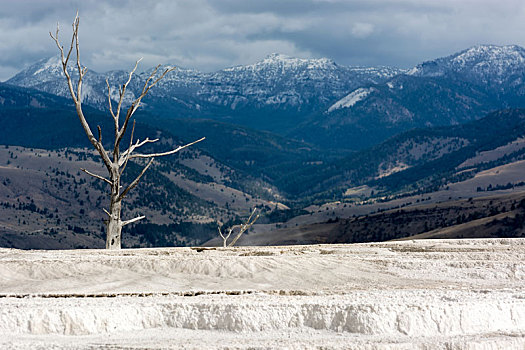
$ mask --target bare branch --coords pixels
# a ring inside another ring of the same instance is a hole
[[[120,171],[120,175],[122,175],[123,172],[126,167],[129,160],[129,155],[131,154],[132,150],[132,146],[134,133],[135,127],[135,121],[134,119],[130,139],[130,145],[128,149],[129,152],[125,155],[125,160],[122,165],[122,167]],[[119,159],[118,165],[121,166],[120,160]]]
[[[69,90],[75,104],[77,103],[77,97],[75,93],[72,85],[71,78],[67,69],[67,65],[69,60],[70,55],[73,49],[74,41],[75,37],[75,33],[73,33],[71,44],[66,57],[65,58],[64,52],[64,48],[60,43],[58,38],[59,32],[59,25],[57,22],[57,27],[55,37],[50,31],[49,33],[50,37],[55,41],[56,45],[59,50],[61,55],[61,59],[62,67],[68,83]]]
[[[106,83],[108,91],[108,98],[109,110],[114,120],[117,118],[113,111],[112,107],[111,96],[111,90],[108,79],[106,79]]]
[[[66,60],[66,64],[68,60],[69,62],[69,58],[74,46],[75,41],[76,37],[78,34],[78,30],[79,20],[78,11],[77,11],[72,25],[73,29],[73,33],[70,46]]]
[[[131,80],[133,75],[135,72],[137,68],[139,63],[141,62],[142,58],[141,58],[136,61],[134,68],[130,72],[128,78],[126,82],[119,91],[120,93],[119,100],[117,108],[117,119],[119,118],[120,112],[120,111],[127,86],[128,86]]]
[[[152,164],[154,160],[154,158],[151,158],[147,165],[145,166],[141,172],[131,184],[127,186],[127,188],[121,193],[117,199],[119,201],[121,201],[127,194],[130,191],[138,184],[141,178]]]
[[[223,247],[226,248],[227,246],[227,241],[229,238],[233,230],[233,227],[228,230],[228,233],[225,237],[222,232],[220,226],[218,226],[218,231],[220,236],[222,237],[223,241]]]
[[[148,143],[153,143],[159,141],[159,139],[155,139],[149,140],[151,139],[147,138],[145,140],[141,142],[138,139],[136,143],[136,144],[132,146],[132,151],[131,151],[132,153],[134,149],[141,147],[145,144]]]
[[[254,209],[246,222],[242,224],[235,225],[229,228],[227,234],[223,234],[223,233],[220,227],[218,227],[218,231],[220,236],[223,240],[223,247],[232,247],[238,240],[242,235],[245,232],[254,224],[259,217],[259,214],[255,215],[257,208]],[[239,231],[233,240],[228,244],[227,241],[231,235],[237,228]]]
[[[122,221],[122,226],[124,226],[143,219],[146,217],[144,216],[138,216],[140,217],[136,217],[136,218],[125,221]]]
[[[122,88],[119,88],[119,100],[117,108],[116,116],[115,121],[115,132],[116,136],[114,148],[114,154],[118,153],[118,148],[121,141],[125,133],[130,119],[140,104],[140,100],[144,96],[142,95],[132,103],[127,112],[122,128],[119,129],[119,120],[121,108],[127,87],[131,80],[133,75],[137,69],[138,65],[142,58],[141,58],[135,62],[135,66],[129,74],[128,79],[125,84],[123,84]]]
[[[89,171],[83,168],[81,168],[82,171],[91,176],[101,180],[111,185],[112,185],[112,183],[111,181],[107,179],[102,176],[92,173]]]
[[[258,214],[254,217],[253,217],[256,212],[256,208],[255,207],[251,214],[246,223],[237,226],[240,226],[240,230],[238,234],[235,237],[228,245],[228,247],[232,247],[235,244],[245,231],[249,229],[255,222],[259,217],[260,215]]]
[[[130,146],[127,150],[122,153],[121,158],[119,161],[119,165],[124,164],[124,161],[127,161],[129,155],[131,155],[134,150],[142,146],[147,143],[153,143],[158,141],[160,139],[155,139],[151,140],[147,137],[144,141],[140,142],[140,140],[137,140],[135,144],[131,145]]]
[[[158,69],[161,65],[160,64],[156,66],[152,72],[148,77],[146,80],[144,85],[140,96],[138,97],[143,97],[147,93],[148,87],[148,85],[151,80],[156,74],[158,70]],[[136,99],[136,101],[139,101],[139,99]]]
[[[192,145],[204,140],[206,138],[204,137],[200,139],[192,142],[183,146],[180,146],[173,150],[167,152],[150,154],[134,154],[130,155],[129,159],[138,158],[149,158],[163,156],[170,155],[179,152],[179,151]]]
[[[73,24],[73,38],[75,42],[76,56],[76,63],[79,76],[77,84],[77,98],[81,103],[82,98],[81,89],[84,76],[87,71],[87,68],[81,66],[80,61],[79,37],[78,33],[79,21],[78,10]],[[73,46],[73,41],[72,44]]]
[[[148,79],[143,89],[143,91],[141,95],[142,97],[146,95],[149,90],[154,86],[161,80],[163,79],[166,74],[176,69],[176,67],[167,68],[161,75],[160,77],[159,77],[152,83],[148,86],[147,85],[148,83],[153,77],[156,73],[160,65],[158,65]]]
[[[102,209],[108,216],[109,218],[111,216],[109,212],[104,208]]]
[[[115,143],[115,148],[117,148],[122,138],[125,133],[130,119],[135,112],[138,108],[143,97],[147,94],[150,89],[154,86],[168,73],[177,68],[175,67],[169,68],[164,71],[159,78],[157,78],[152,84],[148,83],[153,79],[157,72],[160,65],[157,65],[156,67],[150,75],[146,80],[141,93],[138,98],[136,98],[128,109],[122,128],[118,131],[118,136]]]
[[[102,141],[101,143],[102,139],[102,135],[101,128],[98,124],[97,126],[98,132],[98,141],[101,145]]]
[[[64,50],[58,39],[59,28],[58,24],[55,36],[50,32],[50,36],[55,42],[61,54],[62,67],[68,86],[71,95],[75,105],[78,117],[85,132],[89,140],[100,155],[107,169],[111,172],[112,165],[108,155],[101,142],[95,138],[87,121],[83,113],[82,107],[81,94],[82,79],[87,71],[87,68],[81,68],[79,54],[80,54],[78,38],[79,18],[77,13],[73,25],[73,32],[70,47],[66,57],[64,54]],[[75,91],[71,77],[68,71],[67,67],[71,53],[74,47],[76,48],[77,60],[77,68],[79,72],[79,80],[77,86],[77,90]]]

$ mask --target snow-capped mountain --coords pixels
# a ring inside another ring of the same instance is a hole
[[[228,106],[232,109],[255,104],[261,107],[266,106],[272,106],[278,108],[312,109],[312,105],[316,106],[328,104],[335,98],[342,96],[347,90],[365,83],[377,83],[398,74],[401,70],[387,67],[375,68],[347,67],[338,65],[333,61],[327,58],[315,59],[306,59],[294,58],[279,54],[271,54],[261,61],[255,64],[224,69],[210,75],[206,83],[197,94],[210,102]]]
[[[197,110],[202,106],[208,104],[213,107],[227,108],[230,112],[240,108],[258,108],[273,107],[289,109],[316,109],[308,104],[325,105],[342,96],[349,90],[363,84],[381,82],[401,72],[401,70],[387,67],[373,68],[349,67],[341,66],[326,58],[316,59],[306,59],[294,58],[279,54],[271,54],[263,60],[251,65],[231,67],[212,73],[203,73],[195,70],[178,68],[166,76],[149,94],[158,102],[163,99],[165,103],[180,103]],[[62,73],[58,57],[38,61],[6,82],[10,84],[38,89],[61,96],[69,95]],[[104,80],[108,78],[112,87],[112,98],[117,99],[117,85],[126,80],[126,71],[113,71],[103,74],[89,71],[84,82],[84,102],[103,109],[107,104],[107,88]],[[146,78],[152,72],[153,68],[140,73],[130,86],[130,98],[137,94]],[[75,70],[72,66],[70,70],[75,78]],[[168,67],[163,65],[159,71]]]
[[[70,94],[62,70],[62,65],[59,56],[49,58],[40,60],[19,73],[7,81],[8,84],[35,89],[63,97],[69,98]],[[107,106],[107,89],[105,81],[106,77],[93,71],[88,70],[83,83],[82,92],[82,98],[85,103],[99,108]],[[127,74],[123,71],[113,71],[106,74],[108,79],[115,81],[124,79]],[[71,64],[68,68],[74,82],[78,77],[76,67]]]
[[[525,49],[518,46],[479,45],[449,56],[422,63],[409,70],[386,67],[353,67],[340,65],[327,58],[313,59],[295,58],[273,53],[255,64],[232,67],[210,73],[190,69],[178,68],[166,76],[150,93],[144,101],[144,109],[162,118],[187,117],[209,118],[271,131],[329,147],[362,148],[378,142],[398,132],[417,127],[459,124],[478,118],[493,110],[510,107],[525,107]],[[6,82],[10,84],[33,88],[65,97],[69,96],[57,57],[39,61]],[[84,84],[83,99],[86,103],[102,110],[107,110],[107,90],[105,79],[109,78],[112,99],[117,97],[117,86],[127,79],[126,71],[114,71],[102,74],[89,70]],[[147,76],[152,72],[150,68],[133,79],[125,100],[130,101],[140,91]]]
[[[483,86],[488,89],[492,88],[507,89],[523,84],[525,75],[525,49],[515,45],[506,46],[484,45],[479,45],[449,56],[421,63],[406,72],[405,75],[414,77],[427,78],[447,77],[453,80],[461,79],[470,83]],[[328,112],[341,108],[351,107],[357,102],[366,98],[374,88],[361,88],[356,89],[342,99],[336,102],[329,108]],[[404,89],[403,82],[404,78],[400,75],[388,80],[385,84],[392,91]],[[353,102],[347,104],[347,99]]]
[[[441,126],[459,124],[480,118],[494,110],[512,107],[525,107],[525,49],[518,46],[479,45],[449,56],[422,63],[402,74],[397,75],[379,84],[366,84],[349,91],[345,96],[326,107],[323,113],[316,116],[293,132],[293,136],[298,137],[303,134],[316,138],[315,143],[333,146],[337,145],[352,148],[366,147],[404,130],[418,127]]]
[[[443,76],[453,74],[462,74],[466,79],[478,84],[486,84],[490,86],[509,84],[513,85],[522,84],[523,82],[525,59],[525,49],[519,46],[513,45],[504,46],[488,45],[478,45],[446,57],[440,58],[422,63],[410,70],[407,74],[420,77],[430,77]]]

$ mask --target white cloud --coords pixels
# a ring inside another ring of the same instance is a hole
[[[367,37],[373,33],[374,29],[374,25],[373,25],[369,23],[365,23],[357,22],[352,27],[352,28],[351,32],[354,37],[362,39]]]

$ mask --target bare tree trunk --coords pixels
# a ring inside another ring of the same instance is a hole
[[[157,142],[158,139],[133,140],[135,121],[133,120],[129,147],[121,155],[120,150],[120,144],[127,130],[130,120],[141,104],[142,99],[148,92],[153,87],[167,74],[176,68],[172,67],[167,69],[157,77],[157,72],[160,66],[156,67],[146,80],[138,97],[132,102],[127,111],[121,126],[120,114],[126,90],[137,68],[140,58],[136,63],[134,68],[129,74],[127,81],[119,87],[119,97],[116,110],[113,109],[111,97],[111,88],[108,80],[106,80],[108,91],[108,100],[109,110],[114,123],[115,138],[112,152],[106,151],[102,139],[101,127],[97,125],[98,133],[98,139],[94,136],[90,126],[85,117],[82,108],[82,95],[81,91],[83,79],[87,71],[86,67],[81,67],[78,35],[79,21],[78,11],[73,24],[73,33],[70,47],[66,52],[58,39],[59,30],[58,25],[55,35],[49,34],[55,42],[60,52],[63,72],[81,124],[90,142],[98,152],[109,174],[109,178],[93,173],[85,169],[80,170],[110,185],[110,211],[104,210],[108,217],[107,224],[106,249],[121,249],[121,235],[122,227],[145,218],[145,216],[139,216],[129,220],[121,221],[122,199],[136,186],[143,175],[152,164],[155,157],[166,156],[176,153],[183,149],[203,140],[203,138],[166,152],[148,154],[132,153],[137,149],[147,144]],[[121,178],[128,161],[134,159],[150,159],[139,174],[126,188],[121,188]],[[68,63],[74,48],[76,52],[76,65],[79,77],[75,88],[68,70]]]
[[[121,234],[123,225],[121,220],[121,216],[122,202],[119,198],[119,181],[115,181],[112,186],[111,190],[110,205],[108,219],[107,223],[106,240],[106,249],[121,249]]]
[[[110,216],[108,220],[107,227],[106,249],[121,249],[121,239],[122,223],[120,218],[121,208],[121,202],[111,203],[110,208]]]

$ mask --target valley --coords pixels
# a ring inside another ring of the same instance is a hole
[[[0,245],[27,248],[53,249],[62,248],[101,248],[105,246],[104,208],[108,206],[109,198],[104,184],[79,170],[84,168],[94,173],[103,174],[104,168],[94,153],[83,149],[45,150],[4,145],[0,150],[0,206],[2,213],[0,220]],[[229,182],[234,175],[230,169],[195,151],[182,153],[180,162],[166,162],[158,165],[127,199],[123,214],[127,217],[146,214],[147,220],[131,227],[124,239],[124,247],[197,245],[217,235],[217,222],[230,222],[247,214],[253,206],[286,209],[281,203],[273,202],[228,186]],[[147,228],[152,232],[142,232]]]
[[[148,220],[126,227],[123,244],[127,247],[217,245],[217,226],[241,223],[255,207],[262,216],[238,244],[247,245],[366,242],[415,237],[457,238],[462,237],[522,237],[522,227],[525,157],[525,91],[518,83],[525,75],[521,62],[525,52],[521,47],[481,45],[404,70],[390,67],[348,67],[326,59],[307,60],[274,54],[255,64],[228,68],[210,74],[179,67],[154,89],[137,115],[137,139],[155,136],[162,141],[146,150],[154,152],[206,137],[206,141],[168,159],[159,159],[124,205],[124,216],[146,215]],[[103,246],[104,209],[108,200],[103,184],[81,172],[80,167],[103,174],[103,167],[91,151],[72,108],[55,58],[35,63],[0,86],[0,246],[28,248],[91,248]],[[126,73],[120,70],[101,74],[92,71],[87,77],[84,99],[89,122],[102,127],[101,139],[111,141],[112,131],[107,122],[104,78],[117,83]],[[129,103],[149,70],[145,70],[132,85],[124,103]],[[130,163],[127,182],[140,170],[141,163]]]

